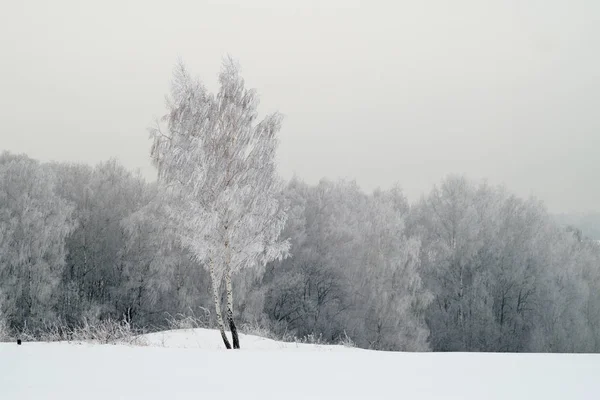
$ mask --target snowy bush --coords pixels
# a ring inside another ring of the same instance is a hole
[[[344,332],[343,336],[340,337],[339,342],[338,344],[343,346],[346,347],[356,347],[356,346],[353,340],[348,336],[346,332]]]
[[[190,307],[189,311],[189,315],[184,314],[180,313],[174,316],[168,315],[167,318],[167,322],[169,329],[187,329],[204,328],[208,328],[212,327],[211,318],[211,314],[209,310],[203,307],[198,307],[201,311],[201,315],[197,315]]]
[[[253,322],[247,323],[242,324],[240,331],[248,335],[252,335],[256,336],[263,337],[275,340],[281,340],[282,338],[277,335],[275,335],[271,329],[257,322]]]
[[[122,321],[110,319],[102,320],[84,319],[81,324],[75,327],[68,327],[60,321],[52,323],[45,322],[34,330],[29,328],[26,324],[18,333],[17,337],[25,342],[34,342],[38,341],[47,342],[65,341],[86,342],[94,342],[104,344],[118,344],[145,345],[145,341],[141,336],[144,332],[135,328],[124,318]],[[3,337],[13,340],[7,329],[5,337],[0,322],[0,342]]]
[[[91,322],[86,319],[81,326],[73,329],[69,332],[70,340],[79,341],[91,341],[106,344],[122,344],[145,345],[144,339],[140,336],[143,332],[135,330],[126,319],[119,321],[109,319],[95,322]]]
[[[322,345],[327,344],[327,341],[324,339],[322,334],[313,334],[311,333],[299,339],[298,342],[302,343]]]

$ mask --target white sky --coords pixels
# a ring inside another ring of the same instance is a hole
[[[221,57],[228,53],[240,61],[247,84],[261,93],[261,112],[281,111],[285,116],[279,155],[280,172],[287,179],[294,173],[311,183],[323,177],[355,178],[366,191],[398,182],[412,201],[449,173],[464,173],[472,179],[488,178],[490,183],[503,184],[520,195],[537,195],[555,212],[600,211],[600,1],[582,0],[325,1],[162,1],[16,1],[3,3],[0,24],[0,150],[25,153],[42,160],[97,162],[114,156],[129,168],[139,168],[149,179],[155,175],[148,156],[150,143],[146,129],[164,110],[164,100],[174,64],[180,56],[192,72],[200,76],[210,89],[215,89]]]

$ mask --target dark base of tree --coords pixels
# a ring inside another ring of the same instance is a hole
[[[225,345],[225,346],[227,349],[231,349],[232,348],[227,336],[223,328],[220,329],[221,336]]]
[[[240,349],[239,338],[237,329],[234,322],[233,318],[228,318],[229,327],[232,334],[233,344],[233,348],[236,349]]]

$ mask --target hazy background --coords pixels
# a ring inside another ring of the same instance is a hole
[[[487,178],[525,196],[532,194],[544,199],[552,212],[600,211],[600,1],[558,1],[328,1],[197,1],[3,2],[0,18],[0,149],[21,152],[42,160],[97,162],[115,156],[130,168],[139,168],[148,179],[155,176],[148,157],[150,143],[146,129],[162,113],[173,66],[179,57],[214,90],[221,57],[227,53],[240,60],[247,83],[261,93],[263,113],[279,110],[286,116],[281,134],[280,171],[287,179],[294,173],[312,183],[324,176],[354,178],[367,190],[399,182],[412,201],[449,173],[465,173],[471,178]]]

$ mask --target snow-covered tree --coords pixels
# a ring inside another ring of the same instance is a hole
[[[406,211],[408,206],[399,188],[388,191],[377,191],[371,196],[360,225],[362,249],[361,263],[356,272],[358,276],[353,280],[361,285],[359,304],[364,304],[362,319],[365,324],[365,334],[370,346],[382,350],[423,351],[429,349],[428,342],[429,330],[425,323],[425,311],[433,297],[424,287],[421,277],[419,252],[421,242],[416,238],[407,237],[405,226]]]
[[[197,313],[210,304],[210,299],[205,292],[209,282],[208,275],[204,270],[196,268],[187,250],[181,248],[171,220],[165,211],[155,184],[148,184],[137,174],[129,172],[114,159],[92,167],[87,165],[54,163],[50,166],[56,177],[56,193],[75,205],[73,217],[77,222],[77,227],[66,239],[67,258],[60,285],[57,289],[59,296],[56,310],[62,322],[71,327],[81,324],[83,320],[125,319],[137,327],[166,326],[168,316],[174,317],[182,314]]]
[[[187,251],[181,248],[176,232],[176,227],[165,209],[162,196],[152,187],[150,191],[151,201],[141,209],[124,219],[121,224],[127,233],[123,255],[124,262],[123,279],[119,287],[119,302],[132,322],[143,326],[164,324],[166,315],[174,316],[178,314],[193,312],[200,307],[204,308],[210,304],[210,300],[203,289],[208,280],[205,270],[196,268]]]
[[[67,259],[67,267],[63,276],[59,308],[69,325],[80,323],[82,318],[121,318],[128,313],[130,305],[124,292],[124,288],[130,263],[126,258],[134,255],[126,249],[128,236],[122,222],[147,203],[150,197],[147,186],[143,179],[127,170],[114,159],[99,164],[93,168],[83,165],[54,165],[53,169],[57,176],[57,193],[75,205],[74,217],[77,221],[77,228],[67,239],[68,254]]]
[[[71,216],[74,207],[55,193],[54,177],[51,171],[37,162],[24,156],[5,153],[0,156],[0,312],[14,328],[20,329],[26,325],[32,328],[39,327],[43,322],[54,319],[53,308],[57,300],[56,291],[65,263],[65,239],[74,226]]]
[[[404,222],[408,209],[408,204],[398,188],[386,191],[379,190],[371,195],[364,194],[355,182],[331,182],[323,180],[316,186],[311,187],[295,179],[288,186],[286,193],[291,204],[290,217],[284,232],[292,238],[292,257],[272,267],[273,275],[267,274],[265,283],[268,287],[265,306],[277,329],[281,323],[284,330],[302,336],[317,335],[326,341],[338,341],[348,335],[358,346],[390,350],[423,350],[428,348],[428,331],[424,318],[424,312],[432,297],[423,286],[420,274],[419,239],[407,237]]]
[[[226,289],[226,318],[233,337],[233,348],[239,348],[239,341],[233,315],[233,298],[232,275],[241,269],[263,264],[286,255],[289,245],[287,241],[280,241],[279,236],[286,219],[286,213],[277,195],[282,186],[276,174],[275,156],[277,145],[276,135],[281,125],[281,115],[274,113],[257,122],[258,97],[255,91],[246,89],[238,67],[230,58],[223,63],[219,78],[220,90],[216,95],[210,94],[199,81],[191,77],[182,65],[176,69],[168,102],[168,113],[165,117],[166,131],[158,127],[151,129],[153,144],[151,154],[159,176],[159,181],[170,195],[170,214],[178,223],[180,240],[210,272],[217,320],[225,346],[231,348],[225,329],[220,302],[220,285],[224,281]]]

